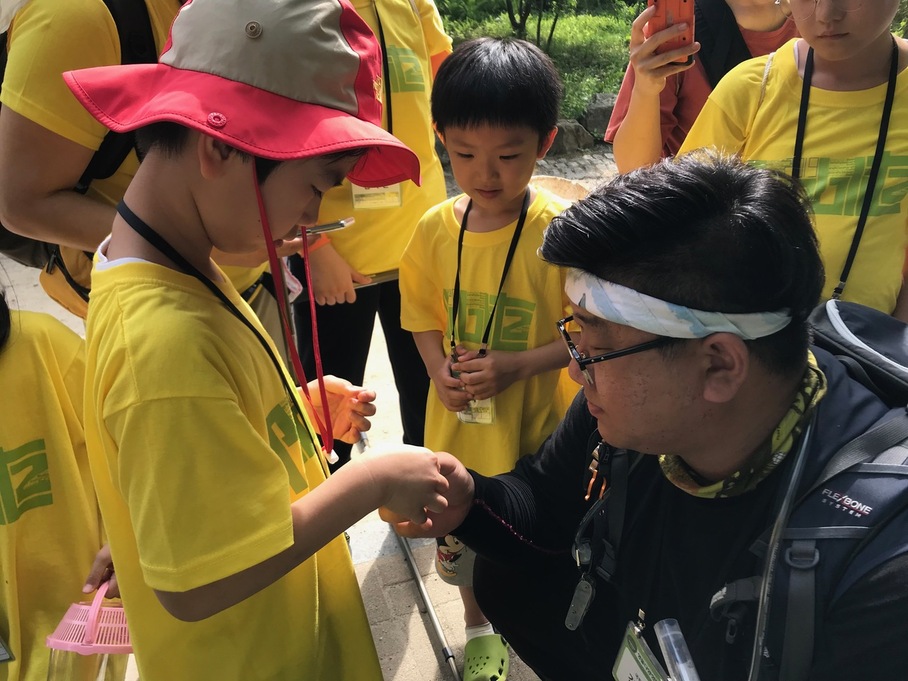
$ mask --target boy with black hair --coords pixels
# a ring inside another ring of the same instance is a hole
[[[470,466],[491,475],[510,469],[520,455],[535,450],[554,428],[571,399],[571,385],[559,383],[566,363],[557,333],[546,321],[566,308],[561,274],[540,261],[536,253],[546,226],[568,204],[529,183],[537,160],[543,158],[553,142],[563,86],[553,64],[539,48],[522,40],[482,38],[461,44],[439,69],[432,95],[432,113],[437,132],[448,152],[454,176],[464,193],[429,210],[421,221],[401,261],[402,325],[413,333],[433,386],[427,404],[426,447],[450,452]],[[444,580],[460,586],[465,609],[466,637],[464,677],[467,681],[505,679],[508,668],[508,651],[477,605],[472,592],[472,554],[453,538],[439,542],[437,569]]]
[[[325,458],[312,423],[319,411],[334,424],[323,436],[354,440],[368,425],[374,393],[335,379],[304,402],[261,325],[209,256],[214,248],[241,255],[279,241],[316,219],[321,195],[347,175],[365,187],[418,178],[418,163],[410,150],[380,127],[380,54],[373,34],[346,0],[194,0],[181,8],[158,64],[90,69],[63,74],[70,89],[95,117],[114,130],[140,129],[148,151],[118,208],[111,235],[98,250],[87,329],[86,436],[94,480],[113,555],[141,678],[155,679],[381,679],[381,672],[342,531],[379,504],[388,502],[420,522],[428,509],[442,509],[450,457],[405,447],[362,458],[327,479]]]

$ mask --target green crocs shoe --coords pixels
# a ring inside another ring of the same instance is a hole
[[[509,648],[505,640],[498,633],[476,637],[467,642],[464,649],[464,672],[463,681],[506,681],[509,665]]]

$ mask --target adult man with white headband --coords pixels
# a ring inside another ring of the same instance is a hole
[[[821,463],[888,412],[883,402],[851,379],[833,357],[809,344],[808,316],[819,300],[824,275],[805,197],[790,179],[728,158],[696,154],[620,176],[553,220],[540,252],[545,261],[570,269],[565,290],[573,303],[573,316],[557,322],[572,358],[571,373],[583,388],[557,430],[535,455],[524,458],[511,473],[489,479],[459,468],[450,476],[449,509],[434,518],[433,532],[452,532],[478,553],[474,579],[479,605],[516,651],[543,679],[606,679],[615,668],[618,678],[666,678],[649,675],[641,648],[659,649],[651,625],[669,618],[678,620],[700,678],[707,681],[777,678],[785,607],[770,611],[764,628],[754,599],[741,598],[728,608],[712,608],[724,586],[762,574],[764,562],[749,550],[779,515],[779,502],[794,495],[793,462]],[[806,678],[908,678],[908,651],[886,631],[908,617],[908,560],[903,554],[874,567],[819,613]],[[404,521],[397,530],[414,536],[420,532]],[[641,635],[631,625],[645,619]]]

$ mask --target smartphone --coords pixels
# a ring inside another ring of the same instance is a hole
[[[297,238],[304,234],[311,235],[334,231],[345,228],[355,223],[355,219],[352,217],[348,217],[333,222],[316,225],[305,228],[301,228],[297,234]]]
[[[690,46],[694,40],[694,0],[648,0],[648,6],[656,6],[656,10],[648,23],[648,34],[652,35],[678,23],[687,23],[687,31],[660,46],[659,52],[664,52],[683,47]],[[693,62],[693,54],[682,61],[688,65]]]

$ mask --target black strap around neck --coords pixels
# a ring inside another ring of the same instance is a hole
[[[899,53],[897,43],[893,37],[887,90],[879,128],[877,144],[864,196],[861,210],[854,234],[839,281],[832,294],[833,299],[841,298],[865,228],[873,198],[884,152],[894,100],[898,74]],[[801,173],[802,156],[810,91],[814,65],[814,50],[810,48],[806,56],[798,121],[792,163],[792,177],[799,180]]]
[[[131,210],[122,199],[117,206],[117,212],[132,229],[155,248],[173,262],[179,269],[200,281],[236,317],[251,331],[267,353],[280,378],[291,404],[296,411],[301,423],[305,423],[296,387],[291,385],[280,361],[271,346],[258,329],[214,282],[186,259],[165,239]],[[313,445],[318,452],[319,444],[313,440]]]
[[[499,298],[516,250],[519,239],[527,217],[530,199],[530,188],[528,187],[525,192],[520,214],[509,247],[505,260],[497,292],[482,338],[480,354],[484,355],[488,346],[489,338]],[[456,272],[453,293],[451,319],[451,333],[450,344],[452,357],[454,356],[456,345],[457,318],[460,294],[460,275],[464,235],[467,230],[468,218],[472,208],[472,199],[467,205],[461,220],[461,226],[458,239]]]

